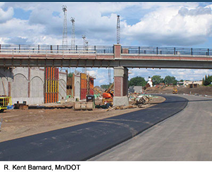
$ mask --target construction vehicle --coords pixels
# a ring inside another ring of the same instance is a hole
[[[13,104],[11,102],[11,97],[4,96],[0,96],[0,113],[4,112],[4,110],[6,110],[8,105],[9,105]]]
[[[178,92],[177,88],[175,86],[173,89],[173,93],[172,91],[173,94],[177,94]]]
[[[75,102],[74,105],[74,110],[93,110],[95,107],[95,97],[92,95],[87,95],[86,98],[86,102]]]
[[[107,104],[110,103],[108,104],[113,105],[113,101],[114,91],[112,89],[114,85],[114,83],[110,85],[108,89],[106,89],[104,93],[102,95],[103,98],[102,101],[103,104]]]

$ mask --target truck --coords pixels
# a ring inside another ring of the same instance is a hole
[[[4,112],[4,110],[6,110],[8,105],[11,105],[11,97],[4,96],[0,96],[0,113]]]

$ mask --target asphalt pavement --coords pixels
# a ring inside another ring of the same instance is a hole
[[[180,96],[189,100],[187,107],[184,110],[168,119],[152,127],[144,132],[129,140],[97,156],[90,159],[90,160],[95,161],[99,160],[103,161],[107,160],[108,161],[211,161],[212,159],[212,99],[197,96],[185,95]]]
[[[0,143],[0,160],[3,161],[75,161],[86,160],[119,144],[129,139],[146,130],[156,124],[162,121],[179,112],[185,108],[187,104],[187,99],[180,97],[171,96],[165,95],[166,101],[162,103],[156,105],[147,109],[141,110],[102,120],[97,121],[75,126],[57,130],[48,132],[26,137],[8,141]]]

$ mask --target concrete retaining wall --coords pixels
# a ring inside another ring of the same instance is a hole
[[[0,68],[0,95],[4,95],[11,96],[12,98],[12,102],[13,104],[17,102],[18,100],[21,104],[23,101],[27,101],[27,104],[43,104],[44,102],[44,69],[34,68],[24,68],[20,67],[18,68],[10,69],[4,68]],[[66,73],[61,72],[59,75],[59,100],[63,99],[61,98],[66,98],[66,84],[67,80]]]

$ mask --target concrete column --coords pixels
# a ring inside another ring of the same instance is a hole
[[[114,68],[114,100],[113,102],[114,106],[127,105],[129,105],[128,96],[128,69],[125,67],[119,66]]]
[[[119,44],[115,44],[114,47],[114,58],[121,58],[121,45]]]

